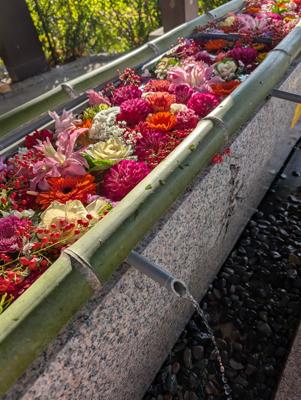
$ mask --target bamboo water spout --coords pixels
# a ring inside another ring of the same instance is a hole
[[[171,274],[160,266],[153,263],[143,256],[134,251],[133,250],[127,258],[126,262],[136,269],[148,276],[160,285],[170,291],[176,295],[180,297],[185,297],[189,292],[184,282],[176,278]]]

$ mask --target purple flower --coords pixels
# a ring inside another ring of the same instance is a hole
[[[23,227],[24,227],[28,224],[28,220],[18,218],[18,217],[13,215],[0,219],[0,252],[7,253],[13,253],[21,250],[22,246],[22,236],[18,230]]]

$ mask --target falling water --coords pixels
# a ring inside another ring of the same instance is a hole
[[[208,335],[204,335],[204,339],[209,338],[213,344],[214,350],[219,367],[220,374],[223,385],[224,392],[227,400],[232,400],[231,392],[231,388],[228,384],[227,379],[225,375],[225,369],[222,360],[219,348],[218,348],[216,340],[213,331],[210,326],[204,313],[199,304],[191,294],[187,290],[181,297],[191,303],[202,320],[206,328]]]

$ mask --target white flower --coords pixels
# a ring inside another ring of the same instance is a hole
[[[89,138],[93,140],[101,141],[105,141],[112,137],[118,138],[123,136],[125,129],[121,127],[117,124],[116,118],[120,111],[120,107],[112,107],[105,110],[102,110],[95,115],[92,126],[89,132]]]

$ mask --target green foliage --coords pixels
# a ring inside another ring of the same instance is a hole
[[[161,25],[158,0],[26,0],[36,27],[46,55],[50,62],[57,63],[62,63],[70,61],[87,54],[103,52],[121,52],[129,50],[142,44],[148,40],[149,33]],[[200,12],[214,8],[226,2],[226,0],[199,0]]]
[[[157,0],[26,0],[45,52],[49,60],[56,62],[66,62],[87,54],[101,52],[122,52],[143,44],[147,39],[150,32],[160,26],[160,18]]]
[[[200,10],[201,13],[212,10],[213,9],[219,6],[224,4],[231,0],[199,0],[199,4]]]

